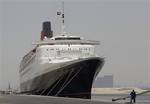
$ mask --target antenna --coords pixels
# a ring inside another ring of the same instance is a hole
[[[61,35],[65,35],[66,34],[65,30],[65,26],[64,13],[64,0],[62,3],[62,10],[60,12],[56,12],[58,13],[56,14],[61,16]]]

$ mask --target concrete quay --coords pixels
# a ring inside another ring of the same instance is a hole
[[[106,102],[94,101],[86,99],[82,99],[70,98],[59,97],[43,96],[27,95],[0,95],[0,104],[119,104],[121,103],[113,102]]]

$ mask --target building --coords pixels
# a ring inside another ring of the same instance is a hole
[[[104,75],[106,76],[96,78],[95,82],[93,83],[93,87],[96,88],[105,88],[105,87],[109,88],[113,87],[114,84],[113,83],[114,78],[113,75]]]

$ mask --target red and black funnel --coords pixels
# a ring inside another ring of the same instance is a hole
[[[53,37],[53,33],[51,29],[51,22],[49,21],[45,21],[47,22],[43,22],[43,29],[41,33],[41,40],[43,40],[46,36],[46,38],[50,38]]]

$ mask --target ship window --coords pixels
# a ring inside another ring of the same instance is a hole
[[[87,50],[87,48],[84,48],[84,50]]]
[[[82,49],[83,48],[79,48],[80,52]]]
[[[80,40],[80,37],[68,37],[70,38],[66,37],[68,38],[64,37],[57,37],[59,38],[55,38],[55,40]]]

